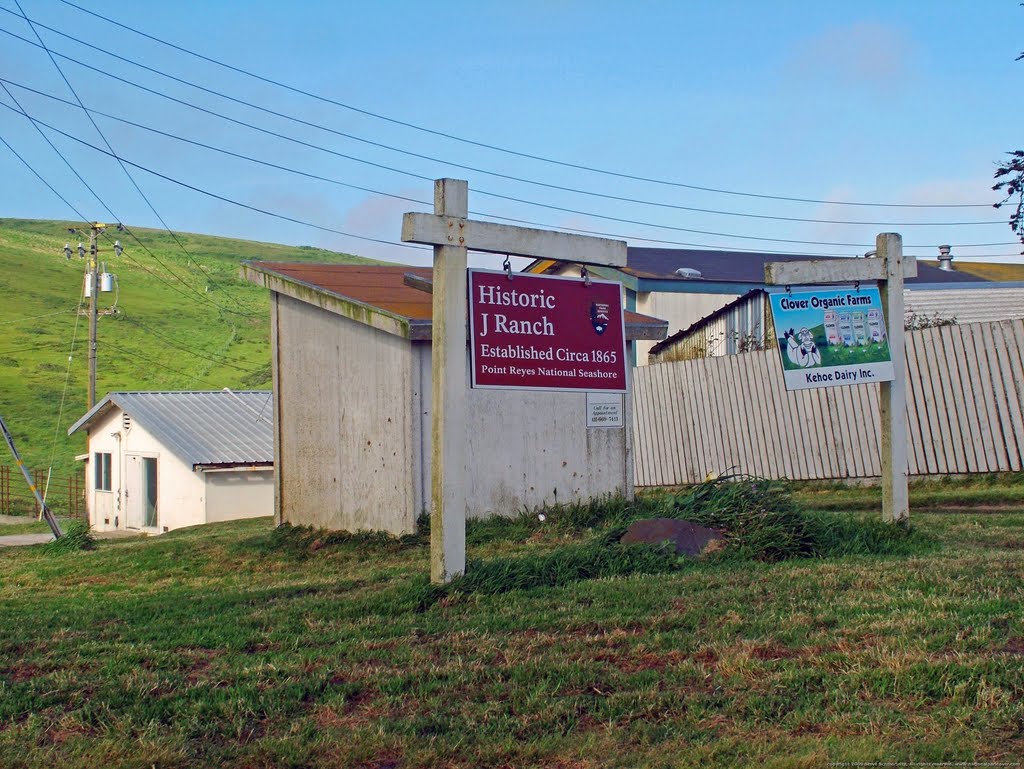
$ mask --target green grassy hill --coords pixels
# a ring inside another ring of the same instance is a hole
[[[239,278],[240,264],[245,259],[347,263],[376,263],[372,260],[305,246],[295,247],[184,233],[178,235],[188,254],[165,231],[131,228],[152,255],[130,236],[108,229],[109,239],[100,238],[100,258],[117,277],[117,292],[100,294],[100,310],[108,310],[116,304],[116,312],[101,315],[98,326],[97,398],[116,390],[159,390],[241,388],[270,388],[269,296],[266,291]],[[0,219],[0,409],[28,466],[46,468],[52,463],[55,476],[81,472],[73,457],[85,451],[84,436],[66,437],[67,428],[86,412],[88,375],[88,302],[81,299],[86,260],[64,258],[63,245],[69,239],[74,250],[79,238],[66,232],[71,222]],[[124,255],[118,258],[111,248],[116,237],[125,245]],[[6,448],[0,445],[0,463],[12,464]],[[74,338],[74,353],[68,368]]]

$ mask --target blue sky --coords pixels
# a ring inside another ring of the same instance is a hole
[[[1024,10],[1015,2],[666,2],[364,3],[336,2],[138,2],[74,0],[85,8],[178,45],[369,112],[505,149],[670,184],[607,175],[482,148],[288,92],[168,48],[56,0],[19,0],[26,15],[75,39],[38,28],[51,50],[188,102],[329,151],[274,138],[149,94],[60,58],[56,59],[86,106],[204,143],[366,189],[359,190],[302,177],[187,145],[96,115],[96,121],[119,156],[182,182],[284,216],[375,239],[398,241],[401,212],[429,207],[388,195],[430,202],[432,177],[469,178],[471,209],[477,217],[508,217],[547,226],[589,230],[627,239],[631,244],[853,255],[870,248],[878,231],[901,232],[908,253],[933,258],[939,243],[953,243],[957,258],[1024,261],[991,191],[993,166],[1004,152],[1024,145],[1018,94],[1024,65],[1013,60],[1024,47]],[[318,230],[242,209],[131,168],[136,181],[171,229],[315,246],[421,264],[430,253]],[[49,136],[122,222],[159,227],[160,223],[114,160],[52,132]],[[112,219],[24,118],[0,108],[0,135],[88,218]],[[76,215],[0,144],[0,216],[69,219]],[[70,100],[74,98],[43,50],[0,33],[0,78]],[[31,115],[100,147],[102,141],[81,111],[7,84]],[[307,126],[243,106],[108,57],[105,51],[303,121]],[[826,201],[981,205],[973,208],[890,208],[764,199],[748,193]],[[0,0],[0,28],[34,41],[15,0]],[[738,195],[687,189],[679,183],[743,193]],[[498,267],[492,257],[477,257],[478,266]],[[14,104],[0,88],[0,103]]]

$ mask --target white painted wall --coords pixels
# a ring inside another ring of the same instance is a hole
[[[549,504],[574,502],[604,495],[632,495],[632,457],[628,454],[626,429],[586,428],[586,393],[470,389],[467,375],[469,487],[467,493],[467,517],[509,516]],[[413,344],[418,363],[420,399],[415,396],[420,420],[420,433],[426,438],[420,458],[425,485],[422,492],[429,512],[431,465],[429,442],[431,426],[431,344],[423,342]],[[626,394],[623,407],[631,408],[631,398]]]
[[[206,499],[206,511],[205,522],[209,523],[273,515],[274,485],[273,469],[256,469],[206,470],[202,474],[205,481]]]
[[[88,519],[92,528],[102,531],[125,527],[121,510],[122,463],[120,459],[120,441],[110,433],[120,428],[121,413],[115,410],[114,414],[101,421],[88,433],[88,458],[85,463],[86,483],[86,503]],[[97,491],[95,481],[94,452],[111,453],[111,491]]]
[[[278,332],[275,379],[278,437],[277,461],[280,521],[339,530],[382,530],[397,534],[413,532],[417,517],[430,510],[430,342],[412,342],[275,292],[271,299]],[[563,502],[618,493],[632,495],[632,458],[625,429],[586,428],[585,393],[470,390],[467,383],[470,486],[467,490],[468,516],[510,515],[551,502]],[[631,419],[631,399],[624,397],[627,424]]]
[[[279,513],[281,522],[350,531],[380,529],[399,534],[412,532],[422,505],[414,479],[414,439],[412,350],[409,341],[281,294],[272,294],[279,336],[275,365],[278,369],[275,390],[279,444],[277,448]]]
[[[719,294],[645,292],[637,294],[636,311],[648,315],[668,321],[668,336],[688,327],[736,299],[740,294]],[[647,365],[649,350],[658,342],[637,340],[637,366]]]
[[[89,431],[89,461],[87,465],[87,490],[91,525],[99,530],[128,529],[128,501],[126,493],[142,493],[141,489],[130,489],[127,467],[127,456],[134,455],[156,458],[158,467],[157,502],[157,527],[138,529],[150,533],[158,533],[205,522],[205,494],[203,480],[180,460],[164,448],[157,439],[134,419],[129,430],[123,429],[121,409],[114,409],[107,417],[94,424]],[[93,457],[95,452],[108,452],[112,454],[112,492],[95,491]]]
[[[87,508],[91,527],[100,531],[129,530],[128,507],[128,494],[142,494],[142,489],[131,489],[128,465],[130,455],[157,458],[157,526],[136,529],[149,534],[157,534],[183,527],[237,518],[273,514],[273,490],[272,469],[250,474],[255,477],[244,484],[231,485],[226,477],[218,483],[212,508],[213,518],[208,518],[207,485],[205,477],[211,474],[195,471],[167,449],[136,420],[132,420],[130,429],[124,430],[121,409],[114,410],[89,429],[89,459],[86,463]],[[95,490],[94,452],[108,452],[112,455],[111,492]],[[227,499],[225,493],[229,485],[238,495],[236,499]]]

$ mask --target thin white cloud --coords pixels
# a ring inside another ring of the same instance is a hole
[[[832,80],[849,85],[862,85],[883,90],[890,90],[900,88],[911,75],[916,46],[907,33],[895,27],[875,21],[861,21],[846,25],[827,27],[816,35],[800,41],[795,45],[788,62],[788,71],[801,79],[812,81]]]

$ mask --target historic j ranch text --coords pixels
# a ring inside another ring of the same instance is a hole
[[[515,389],[600,390],[624,392],[626,388],[624,331],[620,287],[618,283],[521,274],[509,275],[503,272],[470,270],[470,313],[473,386]]]

